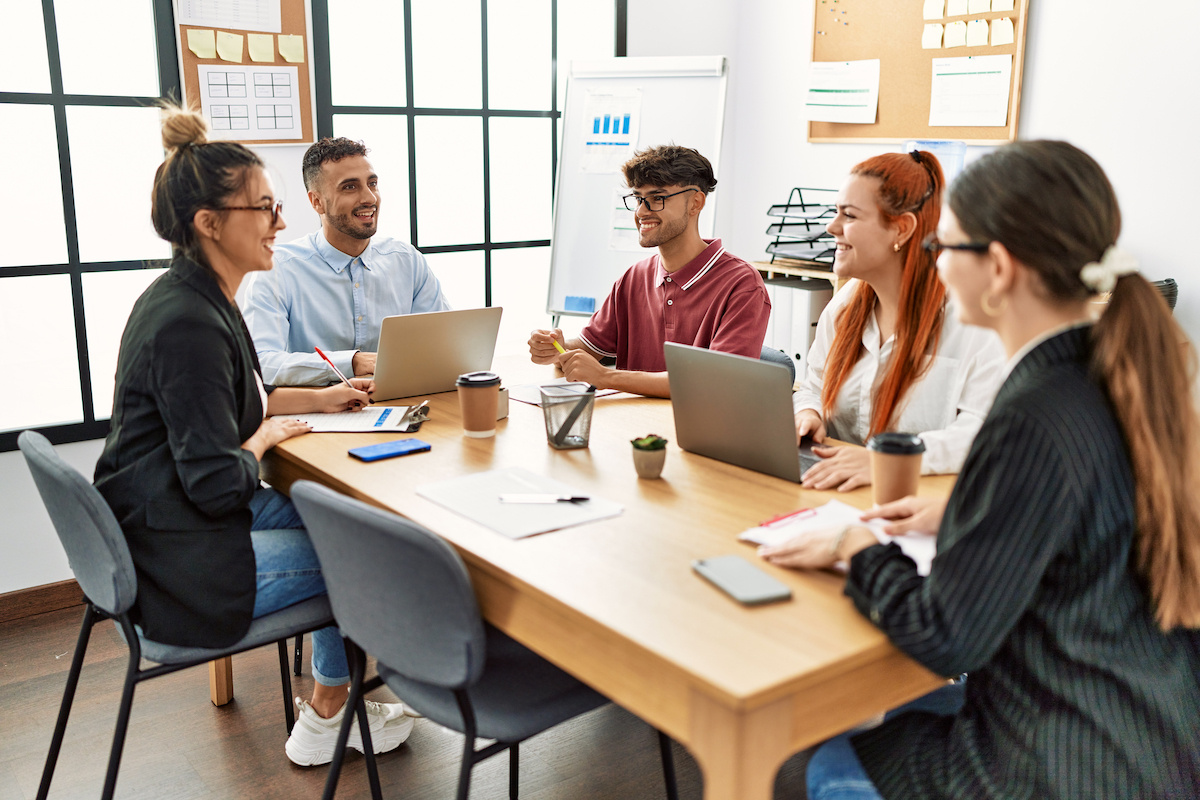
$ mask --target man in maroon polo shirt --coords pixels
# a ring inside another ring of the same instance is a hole
[[[568,380],[650,396],[670,397],[662,343],[670,341],[759,358],[768,323],[771,306],[760,274],[745,261],[726,252],[719,239],[703,240],[698,231],[698,218],[716,182],[709,160],[693,149],[668,144],[640,152],[622,167],[630,192],[624,204],[633,212],[641,247],[658,247],[658,253],[632,266],[615,283],[609,295],[576,339],[565,341],[561,330],[534,330],[528,343],[533,362],[541,364],[558,363]],[[615,368],[600,364],[603,358],[615,358]],[[559,354],[555,341],[567,351]]]

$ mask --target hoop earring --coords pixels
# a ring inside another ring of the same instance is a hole
[[[1001,296],[999,303],[994,305],[990,300],[993,296],[993,292],[989,291],[980,298],[980,304],[983,311],[988,316],[993,318],[1001,316],[1007,308],[1008,304],[1008,300],[1007,296]]]

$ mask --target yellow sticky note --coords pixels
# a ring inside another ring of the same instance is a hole
[[[278,47],[280,55],[287,63],[303,63],[305,60],[304,35],[288,35],[280,34],[278,37]]]
[[[933,23],[924,25],[922,40],[922,49],[940,49],[942,44],[943,28],[943,24]]]
[[[1014,4],[1013,0],[992,0],[991,5],[991,12],[1014,11]]]
[[[217,57],[215,38],[215,32],[210,29],[187,29],[187,42],[189,50],[199,58],[212,59]]]
[[[255,62],[274,62],[274,37],[270,34],[263,34],[249,33],[247,37],[248,53],[251,60]]]
[[[243,51],[243,35],[222,31],[217,31],[216,35],[217,53],[220,59],[230,62],[241,63]]]
[[[978,19],[967,22],[967,33],[966,42],[967,46],[975,47],[980,46],[988,46],[989,27],[988,20]]]
[[[991,9],[991,0],[969,0],[969,14],[988,13]]]
[[[942,19],[945,5],[944,0],[924,0],[923,9],[923,17],[925,20],[938,19]]]
[[[1001,18],[992,20],[991,27],[991,45],[995,46],[1008,45],[1014,43],[1014,27],[1011,18]]]
[[[945,28],[944,39],[944,47],[947,48],[957,47],[966,45],[967,37],[967,23],[962,21],[955,21],[947,24]]]
[[[946,10],[946,16],[948,17],[964,15],[968,13],[968,0],[948,0]]]

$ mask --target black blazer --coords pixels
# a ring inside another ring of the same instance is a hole
[[[260,365],[238,309],[224,296],[213,274],[193,261],[177,254],[168,272],[159,277],[136,302],[124,332],[118,361],[111,429],[95,471],[95,484],[113,510],[125,534],[137,573],[138,595],[132,614],[148,638],[168,644],[215,647],[229,645],[243,636],[250,625],[256,589],[249,503],[259,483],[257,458],[240,446],[262,423],[264,411],[256,378]]]

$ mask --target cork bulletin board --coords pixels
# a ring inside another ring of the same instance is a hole
[[[880,68],[877,116],[873,124],[862,124],[809,121],[809,142],[901,142],[911,139],[952,139],[974,144],[998,145],[1013,141],[1017,136],[1029,0],[1014,0],[1012,10],[967,13],[930,20],[924,19],[922,0],[815,0],[812,62],[837,62],[879,59]],[[934,59],[987,56],[1012,55],[1006,125],[998,126],[930,126]],[[926,24],[990,20],[1009,17],[1013,26],[1013,42],[1002,46],[960,46],[925,50],[921,43]],[[947,0],[946,11],[958,11],[958,4]]]
[[[258,144],[305,144],[313,142],[315,135],[311,46],[308,0],[260,0],[254,4],[227,0],[175,0],[174,9],[185,105],[200,109],[209,123],[211,139]]]

